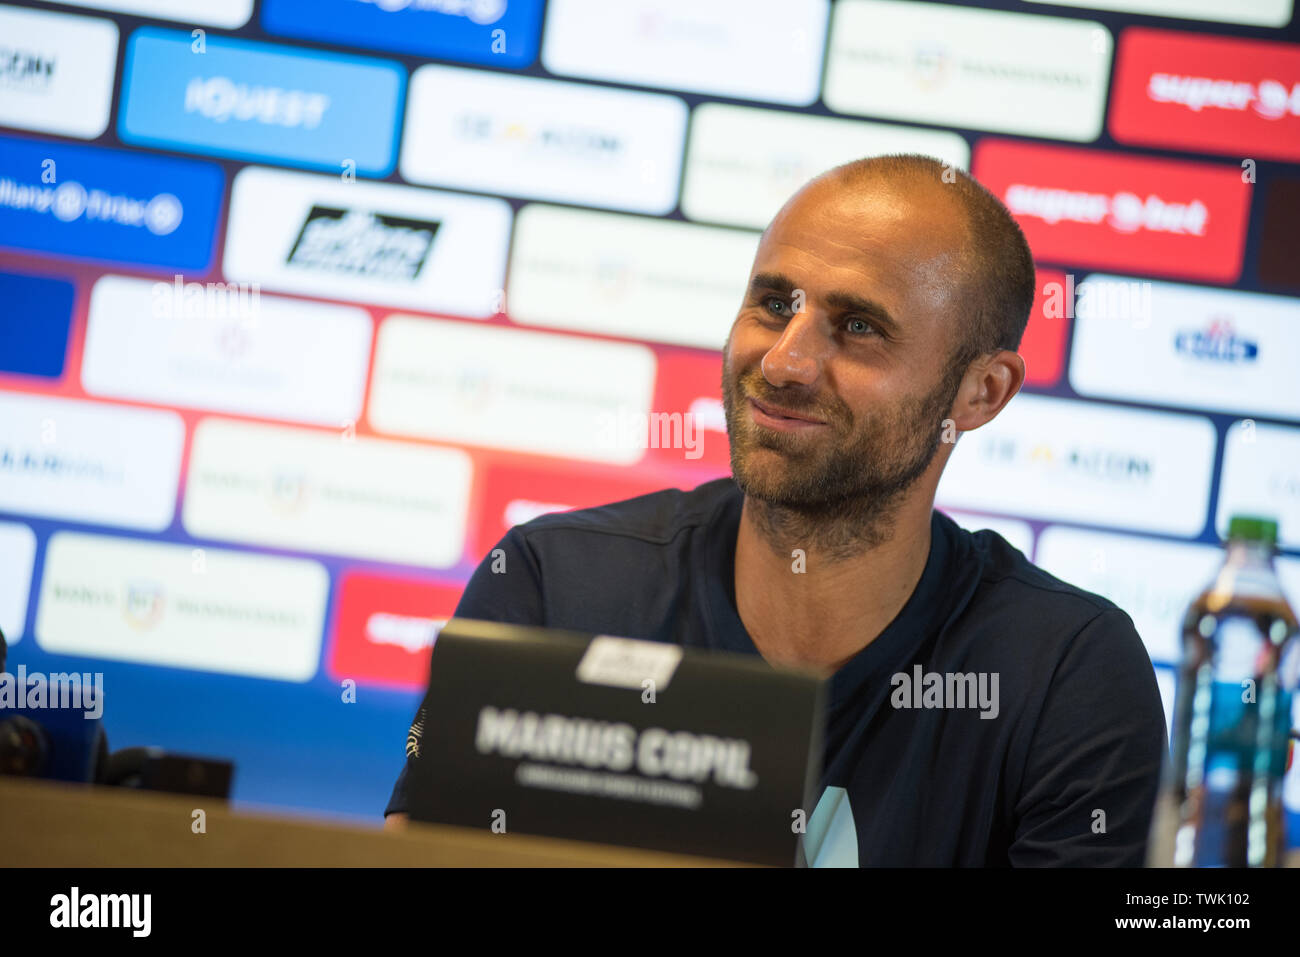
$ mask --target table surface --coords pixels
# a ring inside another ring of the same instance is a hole
[[[413,823],[400,832],[321,822],[291,816],[230,810],[228,803],[214,799],[0,776],[0,867],[229,867],[322,866],[345,867],[739,867],[744,863],[517,834],[493,834],[474,829]],[[206,833],[193,832],[196,808],[204,810]],[[1300,849],[1289,854],[1286,867],[1300,867]]]
[[[515,834],[500,834],[455,827],[410,823],[402,832],[326,823],[288,816],[236,811],[217,799],[16,778],[0,777],[0,867],[198,867],[283,866],[618,867],[747,866],[733,862]],[[194,833],[195,809],[204,810],[205,833]]]

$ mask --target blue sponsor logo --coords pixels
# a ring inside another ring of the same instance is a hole
[[[388,175],[395,166],[399,117],[405,92],[406,73],[398,64],[368,58],[294,50],[256,42],[207,36],[203,53],[193,51],[190,34],[157,28],[143,28],[132,35],[127,52],[119,135],[128,142],[340,172],[353,162],[357,173],[380,177]]]
[[[1175,348],[1178,353],[1198,359],[1230,364],[1254,362],[1258,358],[1259,348],[1256,342],[1237,335],[1230,321],[1226,319],[1215,319],[1204,330],[1184,330],[1175,335]]]
[[[54,379],[61,377],[63,373],[75,291],[73,283],[64,280],[0,272],[0,340],[4,345],[0,350],[0,372],[17,373]]]
[[[537,58],[543,0],[263,0],[261,25],[269,33],[464,62],[495,65],[519,69],[530,66]]]
[[[224,191],[224,173],[218,165],[204,161],[176,159],[106,148],[0,136],[0,247],[24,249],[91,260],[203,272],[211,266],[217,222]]]

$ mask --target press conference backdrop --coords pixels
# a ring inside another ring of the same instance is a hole
[[[995,528],[1052,573],[1111,597],[1135,619],[1170,705],[1180,613],[1220,560],[1215,544],[1230,512],[1250,509],[1280,518],[1284,584],[1300,599],[1300,54],[1291,0],[1109,0],[967,4],[841,0],[98,0],[0,4],[0,623],[13,645],[10,670],[103,672],[110,741],[233,757],[236,800],[377,816],[403,759],[404,733],[420,696],[430,644],[472,570],[509,526],[548,511],[596,504],[728,474],[718,352],[737,310],[759,231],[793,189],[830,166],[869,154],[921,151],[972,171],[1018,215],[1039,263],[1040,294],[1024,340],[1027,388],[997,420],[959,443],[938,498],[966,526]]]

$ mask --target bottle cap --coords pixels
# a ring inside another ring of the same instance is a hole
[[[1273,546],[1277,542],[1278,525],[1277,521],[1267,517],[1244,515],[1233,515],[1230,519],[1228,533],[1228,539],[1233,540],[1243,540],[1259,542]]]

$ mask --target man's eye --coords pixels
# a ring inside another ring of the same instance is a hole
[[[855,335],[868,335],[876,331],[873,325],[866,320],[858,317],[852,317],[846,320],[846,330]]]
[[[790,315],[788,303],[777,297],[765,297],[762,303],[763,307],[768,311],[777,315],[787,317]]]

